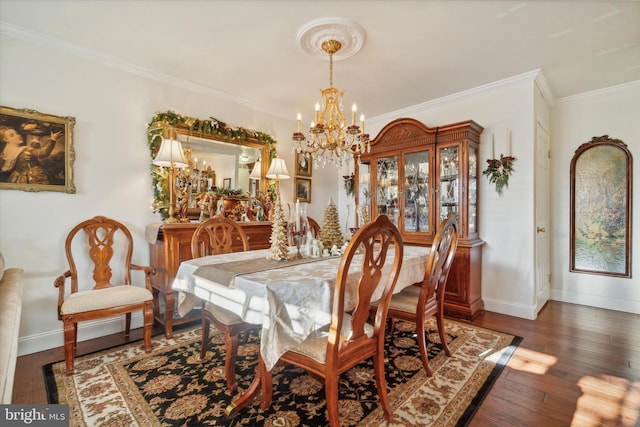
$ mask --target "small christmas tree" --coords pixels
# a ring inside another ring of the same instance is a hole
[[[271,243],[269,259],[276,260],[284,260],[288,259],[288,241],[286,227],[287,222],[286,221],[282,208],[279,195],[277,194],[273,213],[272,232],[270,238],[270,243]]]
[[[344,238],[340,228],[340,223],[337,209],[332,199],[331,198],[324,212],[323,225],[321,229],[320,238],[323,244],[324,248],[331,248],[334,244],[339,248],[341,248],[344,242]]]

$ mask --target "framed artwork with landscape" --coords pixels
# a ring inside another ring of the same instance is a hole
[[[631,278],[630,258],[631,250],[632,156],[626,145],[621,140],[611,139],[606,135],[601,137],[595,137],[589,142],[581,145],[576,151],[571,163],[571,186],[570,271]]]
[[[295,199],[300,202],[304,202],[309,203],[311,202],[311,179],[301,178],[296,177],[294,181],[295,191]]]
[[[15,109],[10,107],[0,106],[0,189],[12,189],[26,191],[53,191],[69,193],[75,193],[75,188],[73,180],[73,164],[75,157],[73,142],[73,130],[75,123],[75,118],[50,115],[27,109]]]

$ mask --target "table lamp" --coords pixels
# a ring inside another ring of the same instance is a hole
[[[178,218],[175,217],[175,168],[182,168],[187,166],[187,161],[184,154],[181,143],[176,139],[170,138],[168,139],[163,139],[158,153],[154,159],[153,164],[160,167],[169,167],[168,185],[167,185],[169,193],[169,212],[165,222],[170,223],[181,222]]]

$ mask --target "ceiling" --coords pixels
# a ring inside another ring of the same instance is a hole
[[[329,87],[329,63],[305,53],[297,41],[297,32],[308,22],[318,18],[341,17],[359,24],[366,33],[362,48],[356,55],[334,62],[334,86],[345,90],[345,109],[355,101],[367,118],[376,116],[540,69],[544,75],[554,99],[640,80],[640,1],[384,1],[380,0],[306,1],[192,0],[158,1],[0,0],[0,22],[2,35],[29,41],[202,92],[219,94],[261,111],[267,111],[293,120],[299,111],[309,122],[321,88]]]

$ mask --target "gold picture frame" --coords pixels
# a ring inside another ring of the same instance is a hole
[[[295,199],[300,202],[304,202],[309,203],[311,202],[311,179],[295,177],[294,181],[295,195]]]
[[[73,179],[73,163],[75,159],[75,154],[73,144],[73,131],[76,118],[51,115],[28,109],[17,109],[0,105],[0,189],[12,189],[32,192],[43,191],[51,191],[72,193],[76,191]]]
[[[310,177],[312,176],[312,159],[310,154],[298,153],[296,150],[295,155],[295,175],[299,176]]]

